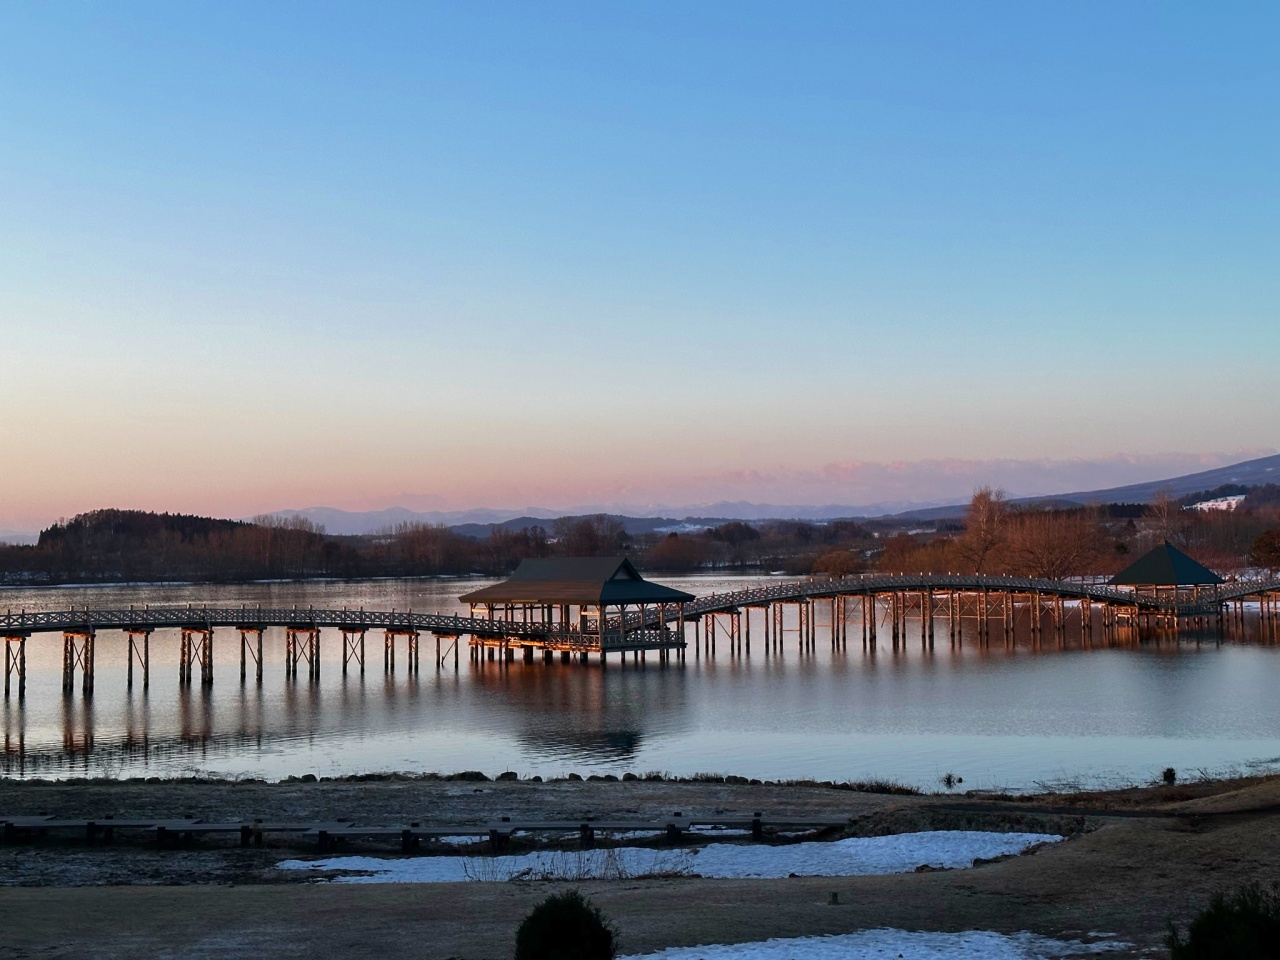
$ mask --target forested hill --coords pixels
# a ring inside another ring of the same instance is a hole
[[[358,573],[355,551],[302,521],[253,523],[177,514],[105,509],[86,513],[56,524],[41,532],[36,545],[0,547],[0,572],[8,582],[35,582],[173,580],[237,580],[279,576],[348,575]]]
[[[83,514],[51,526],[40,533],[37,546],[49,550],[76,551],[83,555],[102,549],[120,552],[174,538],[183,543],[199,542],[206,543],[212,534],[228,534],[248,526],[246,522],[179,514],[105,509]]]

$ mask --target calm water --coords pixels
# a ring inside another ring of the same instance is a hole
[[[420,676],[399,672],[383,676],[379,635],[370,634],[367,675],[341,676],[341,635],[327,632],[322,641],[322,680],[316,685],[284,678],[283,631],[267,633],[263,684],[239,684],[238,635],[228,630],[217,634],[213,691],[177,686],[177,633],[153,635],[150,692],[125,689],[126,639],[113,631],[98,636],[96,693],[63,698],[60,688],[61,635],[39,635],[28,642],[29,680],[26,701],[4,704],[4,770],[11,775],[179,775],[197,771],[268,777],[394,770],[447,772],[466,769],[552,776],[571,772],[721,772],[761,778],[894,778],[932,788],[946,771],[964,777],[966,787],[1023,787],[1077,780],[1093,785],[1149,779],[1170,765],[1183,773],[1280,768],[1280,647],[1263,643],[1170,641],[1111,649],[979,647],[971,641],[952,651],[942,625],[934,653],[922,652],[915,632],[901,653],[891,651],[883,630],[878,653],[862,652],[857,618],[850,622],[848,652],[831,653],[821,607],[816,655],[798,656],[793,634],[782,658],[763,656],[763,620],[754,622],[752,657],[732,660],[722,639],[717,659],[696,661],[691,646],[685,667],[544,664],[476,667],[463,654],[460,671],[433,669],[434,639],[424,635]],[[0,590],[0,606],[33,610],[195,602],[456,611],[455,596],[485,582],[457,580]],[[740,589],[760,579],[697,577],[664,580],[696,594]]]

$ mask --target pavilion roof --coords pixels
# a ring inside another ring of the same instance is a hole
[[[1223,583],[1222,578],[1169,543],[1165,541],[1116,575],[1109,582],[1114,585],[1153,586],[1188,586]]]
[[[603,605],[677,603],[695,600],[693,595],[643,579],[626,557],[601,558],[557,558],[524,560],[509,580],[463,595],[460,600],[466,603],[535,603]]]

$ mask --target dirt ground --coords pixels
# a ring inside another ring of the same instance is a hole
[[[1188,919],[1219,888],[1251,880],[1280,878],[1280,777],[1102,793],[1009,798],[970,796],[917,797],[849,792],[814,786],[671,783],[402,781],[263,784],[160,783],[46,784],[0,782],[0,813],[18,814],[293,818],[357,817],[362,821],[472,822],[499,818],[660,818],[678,810],[687,814],[837,815],[851,818],[850,834],[934,828],[1052,829],[1072,837],[1023,856],[968,869],[876,877],[761,880],[649,879],[581,884],[621,928],[623,953],[641,953],[672,946],[845,932],[887,926],[918,930],[1022,930],[1071,939],[1106,933],[1136,945],[1122,956],[1159,956],[1167,921]],[[518,919],[557,885],[537,882],[394,885],[342,885],[302,882],[273,866],[286,856],[315,856],[303,847],[251,850],[208,844],[167,852],[125,840],[103,848],[59,840],[0,848],[0,957],[153,958],[194,957],[507,958]]]

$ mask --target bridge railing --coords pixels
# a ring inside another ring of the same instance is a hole
[[[190,605],[186,607],[136,607],[118,609],[11,612],[0,614],[0,636],[22,636],[40,632],[109,629],[211,628],[216,627],[263,629],[270,627],[327,628],[358,630],[385,629],[483,637],[543,638],[557,628],[544,624],[409,611],[334,610],[309,608],[222,607]],[[1236,582],[1220,586],[1211,596],[1202,596],[1199,601],[1142,596],[1112,587],[1033,578],[947,574],[911,575],[865,574],[835,579],[791,581],[698,598],[682,606],[685,619],[749,606],[895,591],[948,590],[1036,593],[1072,599],[1083,599],[1184,616],[1216,615],[1224,602],[1280,591],[1280,579]],[[671,622],[682,616],[680,607],[671,603],[664,608],[655,607],[606,620],[606,634],[625,628],[628,633]]]

